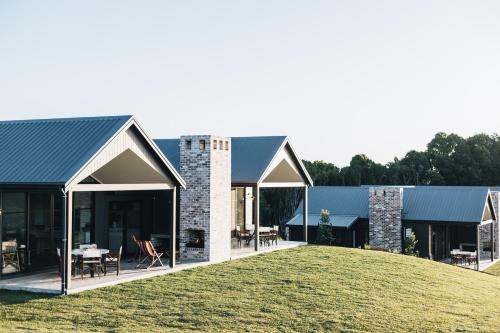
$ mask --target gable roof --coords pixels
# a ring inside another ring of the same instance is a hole
[[[111,116],[105,117],[67,118],[34,120],[0,121],[0,150],[5,158],[0,158],[0,184],[63,184],[67,181],[123,126],[130,120],[133,116]]]
[[[498,188],[478,187],[420,186],[415,187],[403,187],[403,206],[402,219],[416,221],[460,222],[477,223],[482,221],[486,205],[489,204],[490,192]],[[322,209],[328,209],[332,215],[356,215],[362,218],[368,218],[369,212],[369,186],[356,187],[316,186],[309,189],[309,195],[308,208],[309,214],[319,214]],[[295,214],[302,214],[302,204],[300,204]]]
[[[403,197],[403,208],[402,217],[404,220],[425,221],[471,222],[478,223],[482,221],[485,209],[489,196],[489,188],[485,187],[435,187],[429,186],[425,187],[404,188]]]
[[[232,165],[232,182],[237,183],[256,183],[259,181],[274,157],[283,144],[286,139],[286,136],[266,136],[264,137],[239,137],[231,138],[232,148],[232,157],[231,161]]]
[[[322,209],[328,209],[332,215],[352,215],[367,219],[369,206],[368,197],[368,188],[358,187],[321,186],[316,186],[308,189],[308,210],[309,214],[320,214]],[[302,204],[300,204],[296,213],[302,213]]]
[[[0,121],[0,149],[7,158],[0,158],[0,184],[7,185],[67,185],[106,145],[122,131],[132,127],[146,146],[170,174],[175,182],[184,187],[185,183],[175,169],[155,144],[146,134],[132,115],[120,116],[65,118],[30,120]]]
[[[248,184],[257,184],[261,179],[270,164],[280,149],[289,143],[286,136],[262,136],[258,137],[231,137],[231,177],[233,183]],[[179,172],[180,168],[180,139],[156,139],[154,141]],[[308,184],[312,185],[312,181],[301,161],[297,158],[297,162],[302,173]],[[290,145],[290,148],[294,154],[293,150]]]

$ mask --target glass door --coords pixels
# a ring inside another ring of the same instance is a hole
[[[4,192],[0,194],[0,207],[1,211],[0,226],[1,241],[0,254],[0,274],[4,275],[21,272],[25,271],[27,266],[27,234],[26,211],[27,202],[26,201],[26,193],[22,192]]]
[[[433,225],[432,228],[432,252],[434,260],[441,260],[446,258],[448,251],[446,251],[447,238],[446,237],[446,227],[443,225]]]
[[[46,192],[34,192],[29,194],[29,243],[29,247],[28,266],[34,268],[44,267],[55,264],[54,260],[56,252],[53,231],[53,221],[51,209],[52,203],[52,193]]]

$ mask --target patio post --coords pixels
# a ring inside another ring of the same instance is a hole
[[[72,247],[72,229],[73,207],[73,192],[68,190],[67,195],[67,206],[66,211],[67,209],[66,216],[67,216],[66,221],[66,239],[67,239],[65,251],[66,253],[66,268],[65,272],[66,286],[65,294],[67,294],[71,287],[72,269],[72,253],[71,255]]]
[[[170,262],[169,264],[171,268],[175,268],[176,254],[176,215],[177,203],[176,205],[177,194],[176,187],[174,187],[171,192],[172,192],[172,216],[170,230]]]
[[[60,260],[59,265],[61,280],[61,294],[65,295],[67,291],[67,282],[66,278],[67,264],[67,250],[66,252],[67,244],[67,210],[66,212],[67,204],[67,197],[66,193],[64,189],[62,189],[62,201],[61,218],[63,230],[62,239],[62,243],[60,246]]]
[[[494,239],[494,224],[492,221],[490,224],[490,235],[491,253],[491,260],[493,263],[494,259],[494,246],[495,248]]]
[[[303,203],[303,236],[304,242],[308,242],[308,186],[306,186],[308,185],[304,186]]]
[[[478,224],[476,228],[476,247],[477,251],[476,266],[476,270],[479,271],[480,253],[480,228],[481,224]]]
[[[429,257],[432,261],[433,260],[432,249],[432,226],[429,222],[428,227],[428,249]]]
[[[254,196],[254,210],[255,214],[254,239],[254,247],[255,251],[259,251],[260,241],[259,234],[260,214],[260,190],[258,185],[257,184],[254,188],[255,193]]]

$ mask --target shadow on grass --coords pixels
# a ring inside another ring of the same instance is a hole
[[[30,292],[20,291],[0,290],[0,305],[7,305],[22,304],[33,300],[44,299],[48,299],[58,297],[58,295],[45,294],[41,293],[34,293]]]

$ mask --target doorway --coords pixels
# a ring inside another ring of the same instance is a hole
[[[447,235],[447,229],[445,225],[432,225],[432,254],[434,260],[441,260],[447,258],[449,254],[449,250],[447,250],[449,242]]]
[[[132,235],[141,240],[141,229],[143,229],[142,208],[142,201],[113,201],[109,203],[109,249],[117,251],[121,245],[123,248],[123,254],[133,254],[136,249],[132,239]]]

